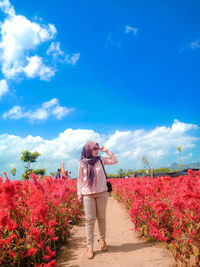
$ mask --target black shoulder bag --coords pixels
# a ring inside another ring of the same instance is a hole
[[[108,181],[106,181],[107,186],[108,190],[108,192],[112,192],[112,184]],[[108,179],[105,169],[104,165],[100,157],[99,158],[99,159],[102,165],[106,178],[107,179]]]

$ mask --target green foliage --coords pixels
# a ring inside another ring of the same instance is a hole
[[[168,168],[156,168],[158,169],[154,169],[153,172],[156,173],[167,173],[174,172]]]
[[[120,175],[118,174],[108,174],[107,172],[107,177],[110,178],[120,178]]]
[[[21,179],[24,180],[24,181],[29,179],[30,178],[30,174],[32,173],[36,173],[34,174],[39,175],[43,177],[46,171],[46,169],[39,169],[33,170],[35,169],[28,169],[30,170],[26,169],[22,175]]]
[[[34,173],[37,175],[39,175],[43,177],[45,175],[46,169],[38,169],[34,170]]]
[[[24,180],[24,181],[29,179],[29,175],[32,173],[33,173],[34,170],[32,169],[28,169],[30,170],[25,169],[23,175],[22,173],[21,179]]]
[[[40,155],[40,153],[36,151],[32,153],[30,151],[26,150],[24,151],[22,151],[21,154],[22,154],[21,159],[23,162],[27,162],[27,169],[30,169],[30,163],[35,162],[36,162],[36,160]]]
[[[136,173],[133,174],[138,175],[146,175],[146,169],[140,169],[134,172]]]
[[[150,175],[152,173],[147,174],[146,169],[140,169],[136,170],[132,169],[125,170],[127,169],[120,169],[116,172],[119,174],[107,174],[107,177],[110,178],[116,178],[133,177]],[[158,168],[156,169],[152,169],[152,170],[154,174],[161,173],[168,173],[175,172],[173,171],[168,168]]]
[[[107,174],[107,177],[110,178],[119,178],[130,177],[134,175],[135,171],[136,170],[127,169],[129,170],[121,169],[120,169],[116,172],[119,174]]]
[[[116,172],[118,172],[118,174],[121,178],[125,177],[125,173],[123,169],[120,169]]]
[[[16,174],[16,168],[12,168],[10,171],[10,172],[14,177]]]
[[[53,179],[55,176],[56,172],[50,172],[50,175]]]

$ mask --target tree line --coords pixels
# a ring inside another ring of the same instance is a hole
[[[117,174],[108,174],[107,172],[107,177],[110,178],[123,178],[128,177],[147,176],[147,175],[152,177],[156,174],[161,173],[168,173],[175,172],[168,168],[157,168],[155,169],[151,169],[151,171],[150,171],[147,169],[140,169],[136,170],[132,169],[133,170],[129,169],[128,170],[124,169],[119,169],[117,172]]]
[[[152,177],[157,174],[160,173],[169,173],[174,172],[168,168],[159,168],[155,169],[153,168],[153,164],[147,159],[146,155],[141,155],[139,158],[144,168],[139,170],[131,169],[126,170],[124,169],[119,169],[116,174],[107,174],[108,178],[118,178],[143,176],[147,176],[147,175]],[[39,152],[35,151],[31,153],[29,150],[25,150],[20,153],[22,154],[21,159],[24,163],[26,163],[24,172],[22,175],[22,180],[26,180],[29,179],[29,174],[34,173],[42,177],[46,174],[46,169],[32,169],[30,168],[31,164],[32,163],[36,162],[37,158],[42,155]],[[181,147],[177,147],[177,151],[179,152],[179,157],[180,163],[179,167],[182,169],[181,153],[182,149]],[[14,177],[16,174],[16,168],[12,168],[10,172]],[[55,173],[50,173],[51,176],[54,176]]]

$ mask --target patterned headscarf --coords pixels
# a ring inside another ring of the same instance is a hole
[[[96,146],[100,147],[99,146],[97,142],[89,141],[84,145],[82,152],[81,159],[80,161],[83,162],[87,169],[87,176],[89,181],[89,185],[92,186],[95,175],[94,165],[99,159],[99,157],[93,157],[92,154],[93,148]]]

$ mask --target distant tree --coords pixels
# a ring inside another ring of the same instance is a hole
[[[137,169],[139,170],[135,171],[134,175],[136,176],[139,175],[146,175],[146,169]]]
[[[16,174],[16,168],[12,168],[10,171],[13,176],[17,175]]]
[[[24,181],[29,180],[30,177],[28,176],[32,173],[34,173],[34,170],[32,169],[27,170],[29,169],[25,169],[23,175],[22,173],[21,179]]]
[[[25,168],[23,175],[22,173],[22,177],[21,177],[24,181],[29,179],[30,178],[30,174],[33,173],[35,174],[43,177],[46,171],[46,169],[39,169],[33,170],[35,169],[28,169],[30,170],[26,169]]]
[[[120,177],[122,178],[125,177],[125,171],[122,169],[120,169],[117,171],[119,176]]]
[[[147,155],[142,155],[141,154],[140,159],[144,167],[148,172],[147,173],[151,176],[153,177],[153,172],[152,163],[151,165],[149,161],[146,156]]]
[[[46,169],[38,169],[34,170],[34,173],[37,175],[39,175],[43,177],[45,175]]]
[[[174,172],[168,168],[156,168],[158,169],[154,169],[154,173],[167,173]]]
[[[27,162],[27,167],[26,167],[28,171],[30,168],[30,164],[34,162],[36,162],[36,160],[40,155],[40,153],[36,151],[32,153],[30,151],[26,150],[24,151],[22,151],[21,154],[22,154],[21,159],[23,162]]]

